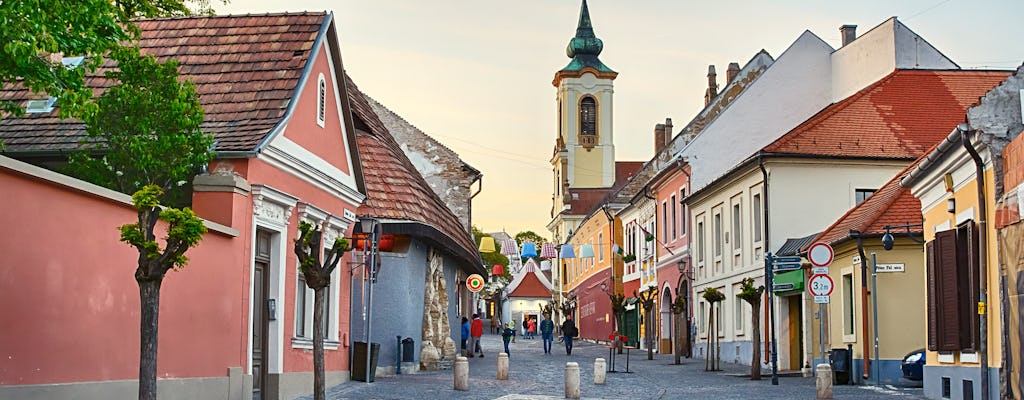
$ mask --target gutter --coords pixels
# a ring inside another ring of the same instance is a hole
[[[769,354],[771,358],[772,372],[772,385],[778,385],[776,333],[774,327],[774,309],[773,300],[774,296],[771,289],[771,285],[768,285],[766,306],[767,312],[766,324],[771,337],[770,344],[770,350],[768,340],[765,344],[765,349],[766,363]],[[763,150],[757,154],[758,164],[763,176],[763,185],[762,189],[764,201],[763,211],[764,217],[763,230],[764,228],[764,240],[766,253],[770,246],[769,231],[769,175],[764,165],[764,157],[766,154]],[[766,280],[771,267],[767,257],[764,257]]]
[[[987,237],[987,204],[985,198],[985,191],[984,162],[968,138],[969,133],[978,131],[970,130],[968,124],[959,124],[954,132],[959,132],[962,144],[965,149],[970,155],[974,162],[976,171],[977,193],[979,208],[979,243],[981,256],[979,258],[979,288],[978,311],[980,330],[979,346],[981,374],[981,399],[989,399],[989,375],[987,334],[988,334],[986,305],[987,301],[987,258],[988,254]]]

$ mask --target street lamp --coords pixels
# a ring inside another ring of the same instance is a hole
[[[370,372],[372,353],[371,330],[373,284],[376,280],[377,268],[377,254],[379,237],[378,233],[379,223],[375,218],[369,217],[359,217],[361,232],[365,234],[369,233],[369,240],[366,246],[364,246],[364,260],[365,264],[364,269],[365,280],[367,287],[366,312],[365,343],[366,347],[365,374],[364,376],[366,383],[371,383]]]

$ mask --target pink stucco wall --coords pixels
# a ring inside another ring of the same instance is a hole
[[[297,143],[347,174],[350,174],[348,154],[337,149],[344,149],[344,125],[337,107],[337,97],[333,88],[339,82],[335,82],[335,76],[331,73],[326,46],[322,45],[313,64],[313,68],[308,77],[302,89],[302,93],[295,108],[284,136]],[[320,127],[317,123],[318,89],[318,75],[323,73],[326,83],[326,96],[325,103],[326,107],[324,127]]]
[[[117,226],[134,221],[137,215],[130,206],[0,168],[0,211],[0,228],[6,232],[0,246],[0,318],[5,323],[0,332],[0,385],[132,379],[137,378],[139,353],[139,293],[134,277],[137,252],[119,241]],[[246,254],[234,250],[242,239],[212,232],[205,235],[200,245],[186,253],[192,261],[183,271],[171,271],[165,279],[162,292],[158,373],[160,377],[226,376],[226,367],[245,365],[246,347],[247,292],[241,286],[248,278]]]

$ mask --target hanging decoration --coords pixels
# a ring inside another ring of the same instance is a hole
[[[540,257],[549,259],[557,257],[557,252],[554,243],[544,243],[541,248]]]

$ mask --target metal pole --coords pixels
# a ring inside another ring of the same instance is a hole
[[[871,294],[873,305],[874,344],[875,368],[876,385],[880,385],[880,368],[878,346],[879,348],[878,319],[878,304],[877,281],[877,267],[876,252],[871,252],[872,264],[872,294]]]
[[[819,304],[819,310],[818,314],[819,322],[819,331],[820,347],[822,363],[826,362],[825,361],[825,341],[824,329],[825,325],[824,320],[824,304]]]
[[[772,255],[769,251],[766,255],[765,267],[769,293],[768,298],[768,306],[770,325],[771,347],[772,381],[771,379],[772,385],[778,385],[777,347],[775,332],[775,326],[773,300],[774,296],[773,292],[774,278],[774,274],[772,268]]]
[[[376,267],[377,245],[378,236],[377,238],[378,223],[374,221],[370,236],[370,256],[364,271],[367,275],[367,284],[366,329],[366,365],[364,378],[366,383],[371,383],[371,370],[370,372],[372,353],[371,330],[372,304],[372,293],[373,283]]]

